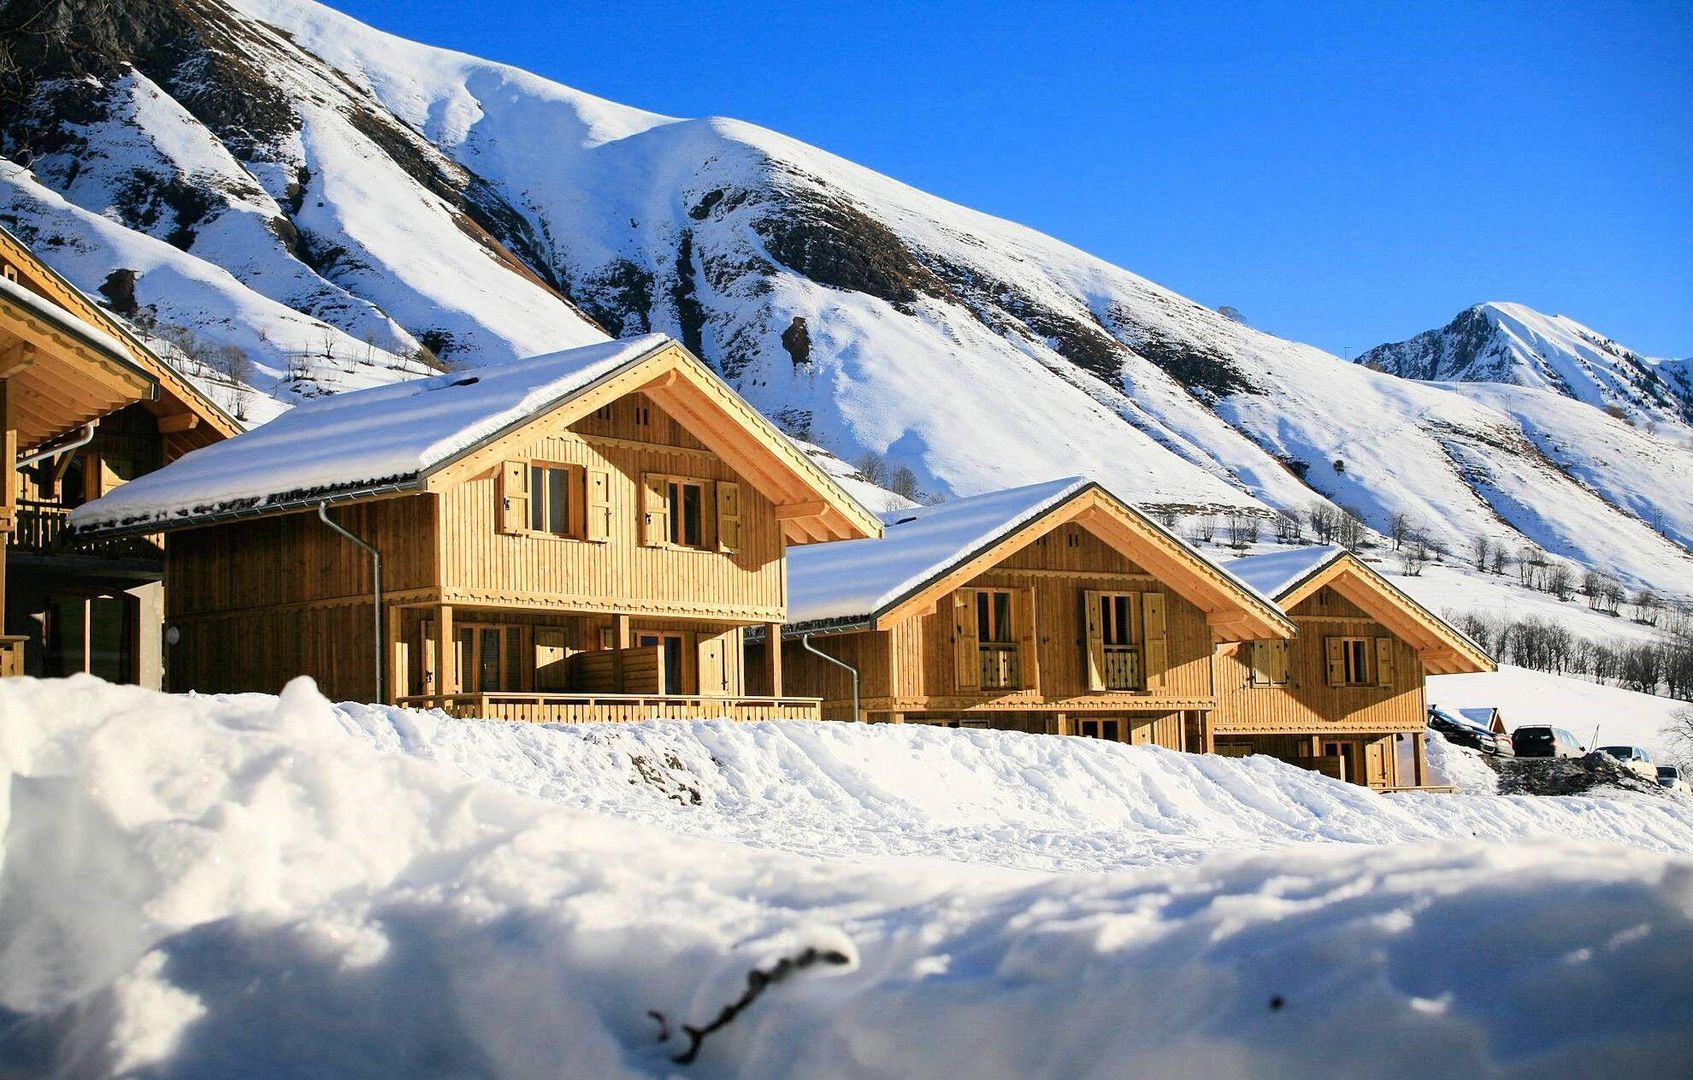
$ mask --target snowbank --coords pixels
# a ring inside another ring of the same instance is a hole
[[[782,958],[814,957],[703,1042],[692,1075],[725,1076],[1098,1077],[1135,1073],[1217,1077],[1425,1076],[1432,1062],[1449,1075],[1672,1074],[1692,1056],[1693,860],[1605,844],[1288,847],[1118,875],[1011,875],[938,860],[860,863],[797,858],[574,810],[409,754],[376,748],[302,679],[278,698],[173,697],[81,679],[0,684],[0,1074],[608,1077],[675,1075],[689,1036],[747,993],[749,970],[775,971]],[[768,724],[745,732],[796,790],[814,782],[800,750]],[[551,794],[597,786],[619,750],[599,742],[600,763]],[[908,783],[941,760],[939,740],[905,766]],[[989,745],[972,734],[953,740],[966,759]],[[589,763],[596,744],[583,731],[569,737]],[[849,741],[840,735],[830,766],[846,769]],[[1098,761],[1150,759],[1099,746]],[[1235,762],[1242,776],[1277,772]],[[859,791],[850,769],[838,787]]]

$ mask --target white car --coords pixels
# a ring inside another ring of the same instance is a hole
[[[1683,793],[1688,793],[1691,789],[1688,780],[1679,767],[1674,765],[1658,765],[1655,770],[1659,784],[1666,789]]]
[[[1636,746],[1614,745],[1598,747],[1598,752],[1608,754],[1617,759],[1630,768],[1656,781],[1659,777],[1658,771],[1648,750]]]

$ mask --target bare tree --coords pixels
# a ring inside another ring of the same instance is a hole
[[[1260,532],[1260,520],[1256,515],[1238,511],[1228,514],[1227,524],[1230,547],[1242,551],[1258,541]]]
[[[867,451],[853,462],[853,466],[860,478],[871,484],[883,486],[888,477],[889,470],[886,459],[881,455],[873,451]]]
[[[1636,612],[1637,621],[1650,625],[1657,625],[1662,607],[1662,601],[1656,594],[1649,590],[1643,589],[1635,593],[1632,602]]]
[[[1405,574],[1409,576],[1420,576],[1431,557],[1431,551],[1425,534],[1420,530],[1411,534],[1403,543],[1399,551]]]
[[[1476,569],[1485,573],[1493,554],[1493,546],[1490,538],[1483,534],[1478,534],[1472,541],[1471,551]]]
[[[1364,546],[1369,532],[1358,514],[1348,508],[1342,507],[1340,511],[1340,517],[1335,540],[1350,551],[1356,551]]]
[[[907,466],[901,465],[894,470],[889,478],[887,486],[895,494],[913,501],[921,501],[922,494],[919,488],[919,480],[914,471]]]
[[[1506,572],[1510,556],[1503,544],[1494,546],[1491,558],[1491,572],[1496,575],[1503,576]]]
[[[1310,506],[1307,512],[1307,518],[1314,536],[1320,543],[1334,543],[1340,528],[1341,512],[1330,504],[1316,503]]]
[[[1693,706],[1675,710],[1661,732],[1673,763],[1680,765],[1684,772],[1693,767]]]
[[[1548,565],[1543,575],[1544,590],[1562,601],[1567,601],[1573,596],[1574,582],[1574,574],[1569,566],[1561,562]]]
[[[1414,529],[1410,515],[1403,511],[1395,510],[1390,514],[1387,533],[1395,552],[1399,551],[1406,540],[1410,537]]]
[[[1275,525],[1277,537],[1282,543],[1291,544],[1298,543],[1303,537],[1303,524],[1299,513],[1278,512],[1275,519]]]
[[[1217,528],[1217,523],[1215,515],[1202,513],[1194,516],[1192,530],[1192,538],[1195,542],[1209,544],[1214,540]]]

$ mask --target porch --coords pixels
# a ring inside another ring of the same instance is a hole
[[[439,708],[455,717],[543,723],[613,723],[660,719],[678,720],[725,719],[737,721],[786,720],[820,720],[820,699],[755,696],[717,697],[702,695],[527,693],[476,693],[448,695],[423,695],[401,698],[394,703],[407,707],[425,709]]]

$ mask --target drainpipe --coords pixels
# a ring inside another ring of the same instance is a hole
[[[858,723],[861,719],[859,689],[859,673],[857,669],[834,657],[818,649],[811,644],[811,634],[806,634],[801,637],[802,647],[813,654],[847,671],[851,675],[853,710],[853,720]]]
[[[91,422],[84,425],[81,435],[74,442],[50,448],[16,460],[14,467],[19,469],[27,467],[45,459],[58,457],[87,445],[94,439],[97,422]]]
[[[373,584],[375,696],[372,702],[379,704],[384,703],[384,668],[383,657],[384,647],[381,599],[381,555],[375,547],[330,519],[327,513],[327,502],[319,502],[318,516],[329,527],[370,554],[373,565]]]

